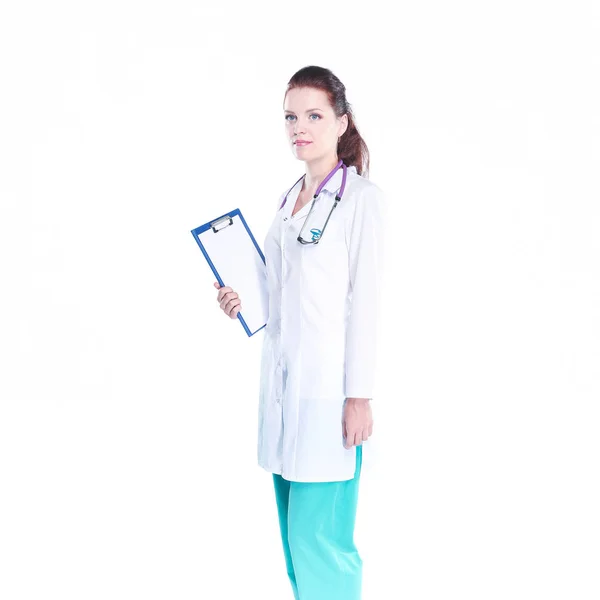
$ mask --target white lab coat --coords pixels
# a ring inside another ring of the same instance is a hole
[[[346,397],[374,398],[376,364],[386,205],[385,196],[379,187],[357,173],[354,166],[347,168],[347,181],[342,199],[334,210],[318,244],[303,245],[296,239],[309,211],[312,199],[293,217],[292,212],[304,181],[299,181],[290,191],[285,206],[279,210],[285,191],[278,200],[276,215],[264,241],[269,299],[269,311],[262,344],[258,426],[258,464],[268,472],[280,474],[287,480],[306,482],[337,481],[352,479],[355,471],[356,447],[344,448],[342,426],[343,408]],[[342,180],[341,167],[324,187],[310,217],[324,224]],[[368,442],[363,444],[363,456]],[[305,228],[304,237],[310,236]]]

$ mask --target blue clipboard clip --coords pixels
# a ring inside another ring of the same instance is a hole
[[[210,229],[215,235],[234,224],[233,217],[239,217],[247,232],[263,263],[266,264],[265,257],[241,212],[239,208],[237,208],[190,231],[191,232],[218,282],[221,287],[226,286],[216,267],[199,236]],[[243,317],[241,310],[237,316],[248,336],[251,337],[266,326],[266,323],[254,331],[251,331],[245,319]]]

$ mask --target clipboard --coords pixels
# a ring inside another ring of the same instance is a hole
[[[243,309],[236,314],[249,338],[265,327],[268,317],[268,292],[265,257],[246,222],[239,208],[227,213],[192,230],[190,230],[220,285],[231,287],[240,297]]]

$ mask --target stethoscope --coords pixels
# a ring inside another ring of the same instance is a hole
[[[347,173],[347,167],[342,160],[340,160],[334,168],[325,178],[321,183],[315,192],[309,212],[300,232],[297,239],[301,244],[317,244],[321,238],[325,230],[326,226],[333,211],[337,206],[338,203],[342,198],[345,189]],[[315,204],[315,202],[326,183],[330,180],[341,166],[343,170],[342,183],[338,194],[335,195],[335,201],[322,230],[314,228],[310,230],[312,236],[312,240],[307,240],[302,237],[303,231]],[[288,191],[281,205],[279,211],[285,204],[290,191],[305,177],[304,173]]]

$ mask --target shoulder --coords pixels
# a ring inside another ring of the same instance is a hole
[[[355,173],[350,183],[348,194],[353,211],[374,210],[378,212],[385,212],[387,207],[387,201],[385,192],[375,183],[369,179]]]
[[[383,195],[383,190],[375,183],[369,179],[359,175],[356,175],[353,181],[353,187],[358,193],[362,197],[373,197]]]

